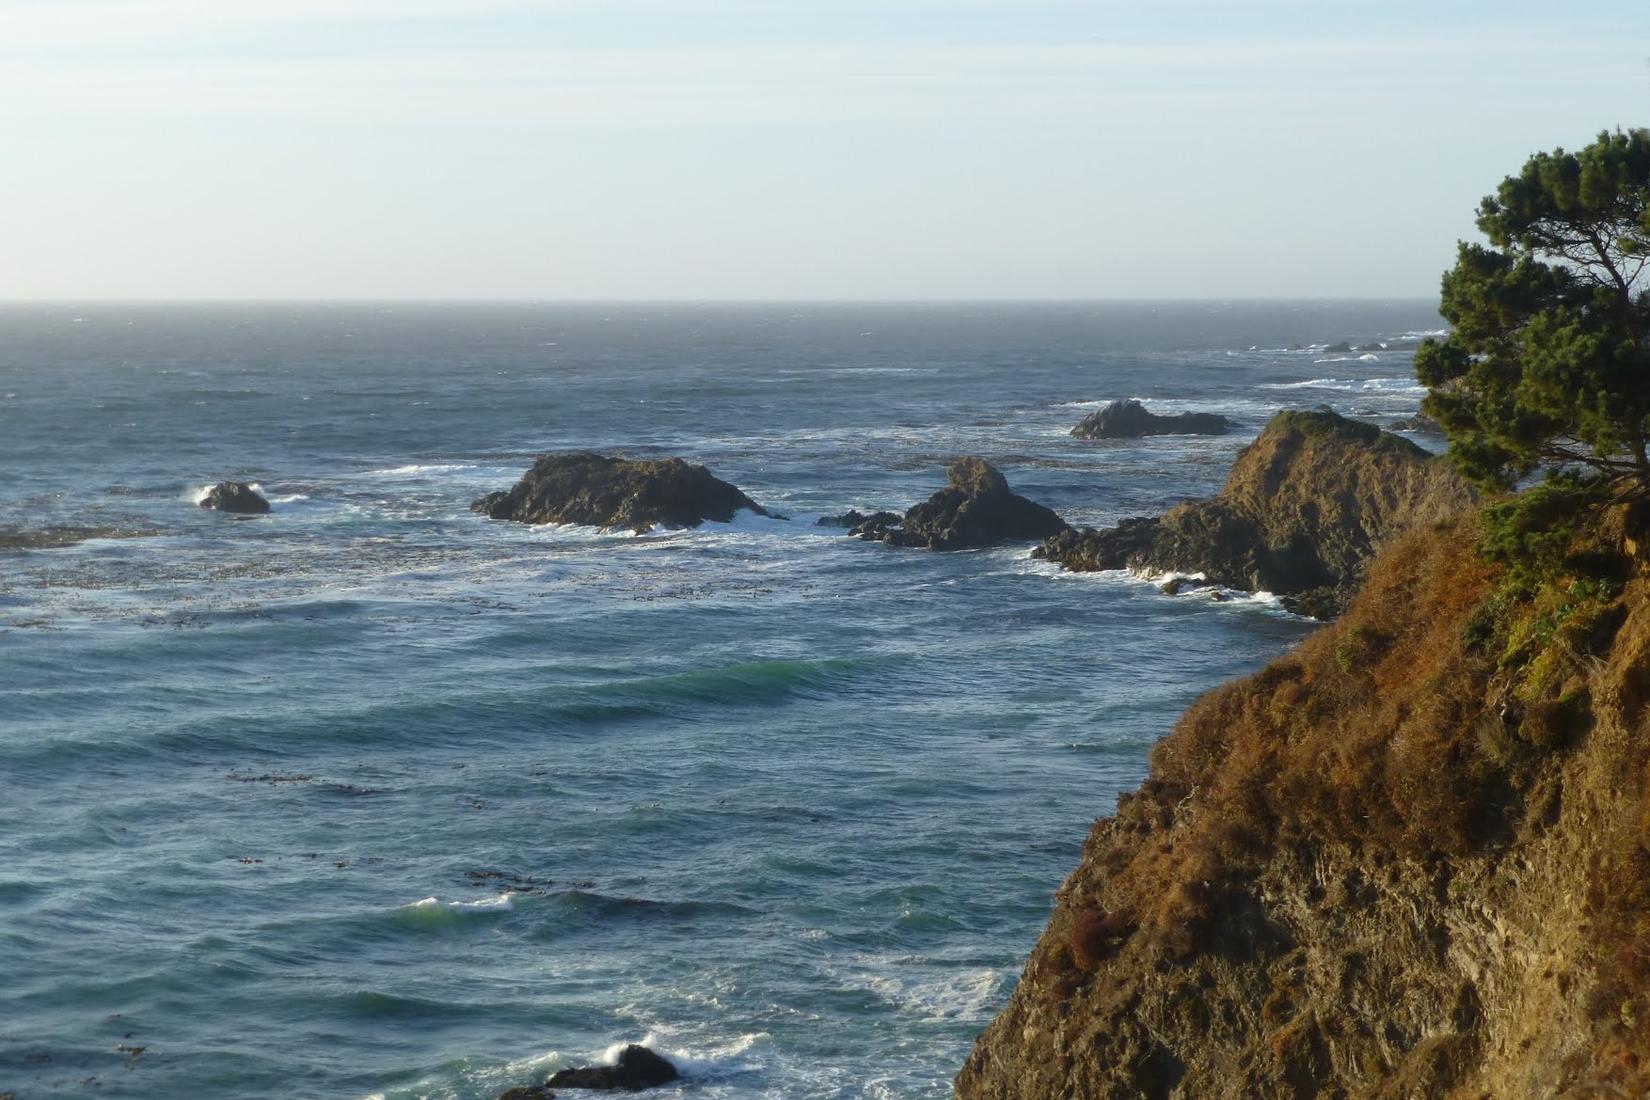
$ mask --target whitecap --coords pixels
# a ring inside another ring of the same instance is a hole
[[[370,476],[411,476],[479,468],[473,464],[411,464],[392,468],[367,471]]]
[[[491,897],[470,901],[453,900],[442,903],[437,896],[430,896],[410,903],[402,908],[413,910],[440,910],[456,912],[485,912],[508,911],[513,909],[512,899],[514,895],[511,891]]]

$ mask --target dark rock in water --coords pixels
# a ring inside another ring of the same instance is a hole
[[[1204,412],[1161,415],[1151,413],[1137,399],[1114,401],[1086,417],[1069,433],[1075,437],[1091,439],[1136,438],[1145,436],[1175,434],[1217,435],[1227,432],[1232,423],[1222,415]]]
[[[555,1100],[555,1093],[546,1083],[541,1085],[523,1086],[512,1088],[501,1094],[498,1100]]]
[[[1418,413],[1412,416],[1392,421],[1387,426],[1387,430],[1395,432],[1422,432],[1441,436],[1445,434],[1443,426],[1424,413]]]
[[[1108,530],[1061,531],[1033,553],[1077,572],[1125,568],[1147,573],[1203,574],[1211,586],[1276,593],[1293,609],[1314,617],[1331,618],[1350,600],[1370,556],[1395,535],[1421,524],[1445,519],[1476,502],[1475,493],[1445,462],[1405,439],[1325,410],[1278,413],[1257,439],[1240,453],[1224,487],[1213,499],[1181,504],[1162,516],[1129,519]]]
[[[1358,346],[1356,350],[1360,352],[1377,352],[1387,350],[1387,344],[1379,342],[1374,342]]]
[[[672,1063],[647,1048],[637,1044],[629,1044],[621,1051],[615,1065],[560,1070],[551,1076],[545,1088],[624,1090],[634,1091],[664,1085],[679,1079],[680,1073]]]
[[[968,457],[959,459],[948,468],[948,486],[906,512],[903,518],[880,512],[849,532],[856,536],[900,546],[947,550],[986,546],[1000,541],[1044,539],[1070,529],[1054,511],[1013,493],[1000,472],[982,458]]]
[[[857,510],[852,509],[839,515],[820,517],[816,526],[852,529],[859,528],[869,523],[895,527],[903,521],[903,517],[897,513],[879,510],[868,515]]]
[[[1350,353],[1353,349],[1349,342],[1344,341],[1325,346],[1322,350],[1327,353]]]
[[[1160,590],[1166,595],[1177,595],[1187,592],[1211,587],[1210,582],[1202,578],[1176,575],[1171,577],[1162,584]],[[1225,596],[1217,590],[1214,594],[1214,598],[1218,600]]]
[[[534,524],[565,523],[646,532],[656,525],[677,528],[697,527],[705,521],[730,522],[741,508],[763,516],[771,515],[734,486],[713,476],[705,466],[690,464],[680,458],[634,461],[585,452],[542,456],[512,489],[485,495],[471,504],[472,510],[494,518]]]
[[[213,486],[199,502],[201,507],[237,514],[265,514],[271,512],[271,504],[250,483],[238,481],[223,481]]]

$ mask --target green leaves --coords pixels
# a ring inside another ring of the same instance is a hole
[[[1602,134],[1581,151],[1538,153],[1480,204],[1477,224],[1490,244],[1461,243],[1455,266],[1442,277],[1440,311],[1453,327],[1447,339],[1426,341],[1416,355],[1417,376],[1430,391],[1424,408],[1448,430],[1451,457],[1466,475],[1484,485],[1506,490],[1535,472],[1589,471],[1607,498],[1650,497],[1650,291],[1650,129]]]

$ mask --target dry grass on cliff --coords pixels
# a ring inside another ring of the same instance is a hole
[[[1251,870],[1280,846],[1335,844],[1366,855],[1376,865],[1395,859],[1435,861],[1474,852],[1516,836],[1542,807],[1530,797],[1544,765],[1588,728],[1592,715],[1584,671],[1614,644],[1624,615],[1612,589],[1567,581],[1541,593],[1508,593],[1495,570],[1476,553],[1477,521],[1467,517],[1410,533],[1381,554],[1348,614],[1257,675],[1213,692],[1196,703],[1152,754],[1152,779],[1121,803],[1118,827],[1152,835],[1136,849],[1108,848],[1112,906],[1071,930],[1071,960],[1084,970],[1116,949],[1119,928],[1146,927],[1171,951],[1194,949],[1217,914],[1241,892]],[[1600,889],[1616,897],[1641,888],[1650,912],[1650,850],[1609,862],[1611,881]],[[1640,953],[1650,976],[1649,934]],[[1621,778],[1643,786],[1650,774]]]

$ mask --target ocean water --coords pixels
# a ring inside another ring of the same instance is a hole
[[[1061,575],[1017,545],[946,555],[861,543],[813,523],[824,512],[913,504],[941,485],[951,456],[983,454],[1021,491],[1080,524],[1100,524],[1215,491],[1239,448],[1275,409],[1324,405],[1381,421],[1416,411],[1409,351],[1439,321],[1427,302],[1030,306],[12,306],[0,310],[0,528],[105,525],[126,536],[0,556],[0,1091],[35,1096],[484,1098],[643,1039],[688,1070],[675,1095],[702,1097],[944,1097],[976,1034],[1006,998],[1092,820],[1143,777],[1148,749],[1198,693],[1264,663],[1314,628],[1268,598],[1168,597],[1128,574]],[[688,456],[789,517],[636,536],[490,522],[466,510],[473,496],[511,484],[537,452],[572,447]],[[1233,415],[1238,434],[1100,444],[1066,434],[1086,411],[1121,396]],[[276,504],[272,516],[241,521],[194,506],[201,487],[230,475],[257,481]],[[1373,352],[1326,352],[1341,340],[1389,345]]]

